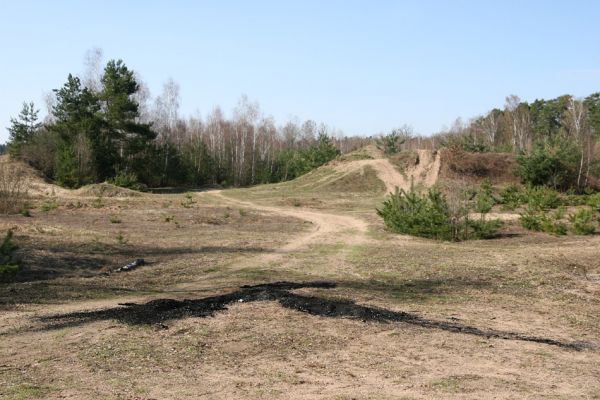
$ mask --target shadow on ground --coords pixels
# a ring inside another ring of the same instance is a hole
[[[55,279],[62,277],[92,277],[124,265],[138,258],[144,258],[148,264],[158,263],[162,260],[168,260],[176,256],[207,254],[253,254],[274,252],[274,249],[252,246],[211,246],[189,247],[154,247],[126,245],[127,246],[107,245],[97,249],[64,245],[52,245],[40,242],[34,251],[27,252],[21,255],[22,270],[7,283],[26,282]]]
[[[587,343],[579,342],[565,342],[548,338],[532,336],[507,331],[487,330],[465,325],[425,319],[413,314],[388,310],[381,308],[362,306],[350,300],[336,300],[296,294],[291,290],[303,288],[318,288],[327,289],[337,287],[335,282],[318,281],[302,283],[280,282],[250,286],[243,286],[237,291],[222,295],[190,300],[156,299],[143,304],[127,303],[120,304],[120,307],[93,311],[77,312],[40,317],[39,320],[45,325],[39,330],[50,330],[76,326],[97,321],[113,320],[132,325],[147,325],[154,324],[166,328],[165,322],[188,317],[208,317],[225,310],[229,304],[259,301],[277,301],[286,308],[314,315],[332,318],[349,318],[365,322],[369,321],[383,323],[405,323],[427,328],[488,338],[533,342],[577,350],[590,347]]]

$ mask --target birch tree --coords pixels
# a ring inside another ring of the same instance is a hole
[[[577,176],[577,187],[580,188],[587,183],[587,172],[584,180],[582,183],[582,177],[584,170],[589,171],[589,167],[591,155],[592,139],[591,130],[588,123],[588,117],[587,110],[583,102],[571,97],[568,103],[565,121],[567,131],[572,138],[577,142],[580,149],[580,159]]]

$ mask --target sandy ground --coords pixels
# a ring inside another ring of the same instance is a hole
[[[334,169],[339,172],[347,173],[362,169],[369,166],[375,169],[378,178],[385,183],[387,192],[394,192],[396,188],[407,191],[410,189],[412,183],[424,185],[426,187],[431,187],[437,182],[441,165],[441,158],[438,153],[430,150],[418,150],[418,163],[410,167],[401,173],[385,158],[377,158],[340,163],[336,163]],[[381,154],[371,149],[371,156],[377,157],[381,157]]]
[[[132,243],[123,257],[134,257],[138,248],[157,248],[152,264],[125,275],[93,275],[84,279],[58,278],[46,282],[67,284],[87,282],[80,294],[87,293],[92,286],[128,289],[79,299],[75,296],[6,303],[0,316],[0,397],[10,399],[40,398],[105,399],[270,398],[293,399],[431,399],[600,398],[600,267],[597,256],[599,237],[582,238],[516,234],[490,242],[440,243],[385,233],[373,210],[358,211],[340,206],[331,210],[283,206],[270,199],[258,201],[242,192],[217,191],[195,194],[192,208],[175,208],[182,195],[148,196],[134,200],[117,200],[100,210],[68,211],[62,207],[47,216],[35,214],[32,222],[17,218],[0,220],[0,228],[16,226],[24,243],[66,240],[61,236],[89,229],[89,237],[105,245],[100,251],[120,256],[120,249],[107,244],[118,229],[100,219],[110,213],[121,212],[126,226],[135,223],[138,228],[126,233]],[[195,301],[236,292],[240,286],[280,281],[311,282],[324,280],[338,284],[333,288],[308,287],[289,290],[306,305],[286,307],[286,297],[237,298],[206,316],[194,312]],[[419,154],[419,163],[401,175],[386,159],[360,160],[334,166],[341,175],[370,166],[389,190],[410,186],[411,179],[429,186],[436,181],[440,162],[432,153]],[[133,319],[135,306],[126,303],[135,303],[154,316],[145,323]],[[34,282],[1,286],[6,293],[30,290]],[[367,308],[366,314],[339,313],[356,305]],[[56,316],[67,324],[54,325],[45,318]],[[48,246],[49,254],[62,254],[62,248]],[[309,300],[323,305],[316,313]],[[167,201],[175,205],[165,210],[160,207]],[[84,245],[71,238],[69,247]],[[238,253],[218,249],[240,249]],[[118,208],[124,201],[132,204]]]

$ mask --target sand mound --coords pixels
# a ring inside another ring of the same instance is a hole
[[[46,196],[65,195],[69,193],[70,191],[48,182],[41,173],[32,167],[21,161],[13,159],[7,155],[2,155],[0,158],[0,168],[12,171],[11,174],[15,174],[21,177],[24,181],[29,195],[34,196]]]
[[[329,187],[342,191],[348,185],[353,185],[359,180],[359,186],[369,191],[380,191],[393,192],[396,187],[405,190],[409,190],[412,182],[418,186],[430,187],[436,184],[439,176],[441,159],[439,154],[430,150],[419,150],[414,153],[414,157],[408,157],[409,162],[386,159],[382,152],[373,145],[369,145],[355,153],[363,157],[349,157],[335,160],[316,170],[298,179],[298,181],[307,181],[316,180],[324,187]],[[376,181],[369,184],[365,184],[365,179]],[[383,182],[384,187],[380,185],[377,181]]]
[[[80,196],[87,197],[137,197],[141,196],[141,193],[130,189],[124,188],[107,183],[101,183],[99,184],[95,184],[87,185],[76,190],[75,193]]]
[[[39,171],[23,162],[10,158],[8,155],[0,156],[0,168],[10,169],[11,173],[18,174],[25,182],[29,196],[60,196],[67,197],[71,196],[94,197],[136,197],[141,196],[141,193],[136,191],[106,183],[88,185],[76,190],[66,189],[47,181]]]
[[[335,178],[328,181],[321,185],[319,189],[336,192],[361,193],[368,192],[378,193],[383,192],[386,188],[386,186],[373,166],[368,164],[345,172],[340,175],[335,175]]]

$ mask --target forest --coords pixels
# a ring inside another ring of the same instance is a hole
[[[199,116],[186,119],[179,117],[179,85],[170,79],[164,86],[163,93],[152,101],[146,86],[122,60],[110,60],[101,73],[83,78],[70,73],[63,87],[54,90],[48,100],[48,116],[40,122],[39,111],[33,102],[25,102],[18,117],[12,118],[9,133],[8,151],[14,157],[21,159],[41,171],[48,178],[61,185],[73,188],[92,183],[107,181],[121,186],[139,189],[147,187],[220,185],[225,186],[244,186],[292,179],[335,158],[341,152],[356,148],[366,142],[365,138],[334,137],[333,131],[324,124],[308,120],[301,123],[292,121],[278,127],[272,117],[262,115],[259,105],[242,96],[230,119],[216,107],[205,119]]]
[[[458,118],[451,127],[431,136],[416,135],[408,125],[380,134],[349,137],[313,120],[291,120],[281,125],[262,112],[259,105],[243,95],[229,117],[217,106],[205,117],[198,115],[186,118],[180,117],[180,86],[171,79],[166,82],[160,95],[153,99],[144,81],[121,60],[111,60],[101,69],[99,55],[88,64],[88,69],[81,77],[71,73],[62,87],[54,90],[47,100],[48,114],[42,122],[34,102],[25,102],[19,115],[11,120],[9,143],[1,149],[39,169],[48,178],[68,188],[106,181],[129,188],[218,185],[238,187],[293,179],[345,153],[365,145],[377,137],[391,152],[420,148],[437,149],[447,147],[473,152],[510,152],[518,155],[521,178],[527,183],[550,186],[556,189],[582,191],[591,186],[599,186],[600,164],[596,156],[600,124],[600,91],[581,99],[567,94],[550,100],[538,99],[529,103],[514,95],[506,97],[504,106],[465,121]]]
[[[466,123],[458,118],[451,128],[431,138],[433,146],[457,147],[465,151],[478,152],[511,152],[516,154],[519,166],[516,172],[524,183],[549,186],[561,190],[575,190],[580,192],[590,187],[599,188],[600,164],[597,154],[600,135],[600,91],[581,99],[566,94],[550,100],[537,99],[531,103],[522,101],[515,95],[507,96],[503,109],[493,109],[484,115],[472,119]]]

